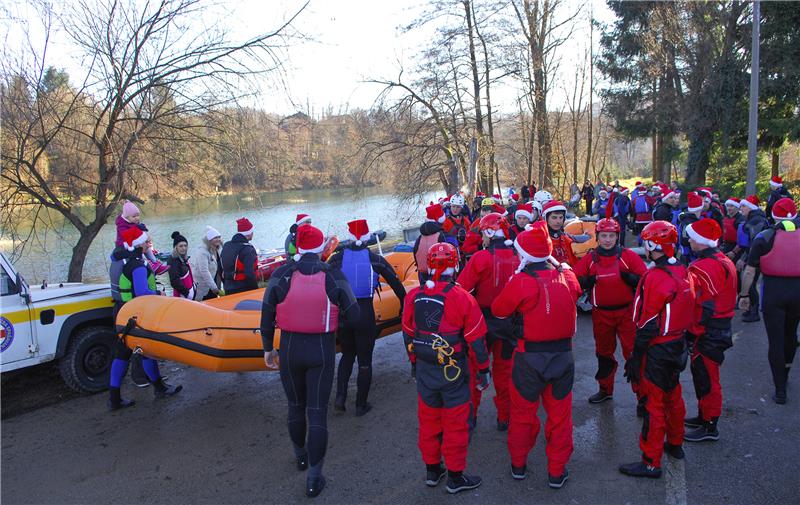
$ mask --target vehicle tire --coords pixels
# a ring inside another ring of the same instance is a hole
[[[62,377],[67,385],[78,392],[96,393],[107,389],[113,353],[114,339],[118,338],[110,326],[89,326],[81,329],[73,334],[68,345],[65,355],[60,359],[59,366]]]

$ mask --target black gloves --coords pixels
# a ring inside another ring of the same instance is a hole
[[[627,382],[636,384],[640,382],[641,376],[642,356],[634,353],[629,360],[626,361],[624,369],[624,376],[627,380]]]
[[[488,388],[491,382],[491,375],[488,368],[478,372],[477,377],[477,382],[476,387],[480,392]]]

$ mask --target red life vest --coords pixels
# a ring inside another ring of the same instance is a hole
[[[559,263],[566,263],[573,267],[576,262],[576,258],[571,248],[572,241],[565,233],[561,232],[557,233],[557,237],[554,237],[552,232],[550,233],[553,246],[552,255]]]
[[[420,238],[417,251],[415,254],[415,260],[417,264],[417,268],[418,272],[428,274],[427,257],[428,252],[433,245],[439,242],[439,233],[435,233],[430,235],[420,235]]]
[[[733,217],[727,217],[727,216],[723,218],[723,232],[722,241],[735,244],[737,240],[737,227],[735,222],[737,218]]]
[[[489,308],[492,302],[500,293],[514,274],[519,264],[519,259],[512,248],[490,248],[476,253],[470,260],[484,263],[481,268],[483,274],[475,286],[474,295],[478,304],[482,308]]]
[[[186,264],[187,270],[185,274],[180,277],[180,282],[189,292],[186,298],[191,300],[194,299],[195,291],[195,287],[193,279],[193,275],[191,270],[191,266],[187,263]],[[173,290],[173,296],[176,297],[183,297],[177,290]]]
[[[234,268],[233,281],[242,281],[246,280],[244,264],[241,261],[238,254],[235,260]],[[258,261],[257,256],[254,265],[254,272],[258,272]]]
[[[292,274],[289,291],[283,301],[277,305],[276,316],[277,326],[283,331],[312,334],[335,332],[338,327],[338,307],[330,302],[326,292],[326,272],[320,272],[310,275],[305,275],[296,270]]]
[[[645,273],[639,284],[634,311],[634,321],[638,327],[642,327],[654,317],[658,317],[659,336],[682,337],[685,331],[691,327],[694,321],[694,308],[695,298],[693,289],[689,279],[687,269],[682,265],[667,265],[652,268]],[[643,290],[654,289],[662,291],[668,300],[662,307],[645,307]],[[651,346],[658,342],[651,341]]]
[[[800,262],[797,257],[800,246],[800,233],[795,228],[794,224],[790,221],[784,221],[784,226],[792,228],[791,231],[780,229],[776,229],[773,244],[770,252],[760,258],[760,269],[763,274],[778,277],[800,277]]]
[[[694,279],[694,283],[697,291],[696,296],[696,302],[695,323],[692,329],[693,334],[700,335],[706,330],[700,322],[703,316],[703,304],[709,301],[713,302],[714,312],[710,318],[715,319],[729,319],[733,317],[736,306],[738,287],[737,272],[734,263],[718,250],[712,255],[699,258],[690,264],[689,271]]]
[[[559,340],[573,337],[576,330],[576,310],[575,299],[563,276],[568,275],[575,275],[570,271],[560,272],[556,270],[545,270],[528,273],[527,271],[517,274],[533,278],[539,289],[538,301],[533,309],[522,312],[523,324],[523,340],[537,342]]]
[[[595,265],[596,277],[596,283],[592,289],[591,298],[593,307],[608,308],[614,307],[617,308],[630,304],[633,300],[633,289],[622,280],[620,267],[621,257],[621,249],[615,256],[601,256],[596,251],[592,251],[592,264]]]

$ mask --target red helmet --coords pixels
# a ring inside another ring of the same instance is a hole
[[[504,228],[504,223],[507,223],[501,214],[496,212],[493,212],[481,218],[479,226],[481,231],[490,230],[498,230]]]
[[[596,233],[605,232],[609,232],[620,233],[620,224],[614,219],[604,218],[598,221],[595,229]]]
[[[455,268],[459,262],[459,256],[457,250],[452,244],[444,242],[439,242],[430,247],[427,256],[427,260],[428,268],[437,270],[437,272],[441,272],[448,268]]]
[[[675,245],[678,240],[678,234],[675,226],[669,222],[660,220],[654,221],[645,226],[641,233],[640,237],[645,243],[645,248],[651,251],[660,248],[669,257],[675,257]]]

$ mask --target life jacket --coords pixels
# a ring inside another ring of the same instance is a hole
[[[739,247],[746,248],[750,247],[750,241],[749,234],[745,227],[745,221],[739,224],[737,231],[737,235],[736,242]]]
[[[598,210],[597,215],[605,217],[609,200],[608,198],[604,199],[599,200],[598,205]]]
[[[504,247],[490,247],[483,252],[477,253],[470,261],[474,261],[478,260],[477,254],[486,254],[490,256],[491,266],[490,275],[481,278],[475,287],[474,295],[478,304],[481,308],[486,308],[490,307],[493,301],[500,293],[514,274],[519,264],[519,259],[515,253],[515,249]]]
[[[120,260],[111,261],[109,273],[112,300],[121,303],[125,301],[122,298],[120,290],[120,280],[122,273],[122,271],[126,263],[125,259]]]
[[[309,275],[304,275],[298,270],[294,270],[290,281],[289,290],[285,298],[276,308],[276,324],[283,331],[311,334],[315,334],[335,332],[338,327],[338,307],[329,300],[326,290],[326,273],[322,271]]]
[[[343,255],[341,269],[348,281],[356,298],[372,298],[374,292],[378,285],[378,275],[373,269],[369,258],[370,250],[366,248],[356,251],[346,247],[343,251]]]
[[[652,221],[651,206],[647,199],[646,195],[638,194],[633,198],[633,206],[635,214],[635,219],[637,223],[650,222]]]
[[[421,290],[416,294],[414,301],[414,318],[416,329],[413,339],[413,351],[417,359],[429,364],[445,367],[448,363],[447,355],[455,360],[463,360],[465,352],[461,328],[454,327],[444,318],[446,298],[455,284],[448,284],[440,294],[428,294]],[[443,351],[446,356],[441,356]]]
[[[705,302],[713,299],[713,312],[711,319],[730,321],[734,314],[736,306],[738,290],[737,272],[733,263],[720,251],[716,251],[709,255],[707,252],[701,254],[700,258],[693,262],[689,268],[689,272],[695,277],[699,293],[696,302],[697,307],[696,318],[692,333],[699,336],[705,332],[702,322],[704,307],[700,306]]]
[[[760,269],[763,274],[778,277],[788,277],[795,278],[800,277],[800,261],[798,261],[797,255],[800,250],[800,232],[797,231],[795,223],[787,220],[782,222],[785,229],[776,228],[773,244],[770,252],[760,258]]]
[[[133,271],[137,268],[143,267],[147,269],[147,275],[148,289],[152,291],[157,291],[156,279],[152,269],[140,260],[133,259],[126,261],[121,270],[118,283],[121,302],[124,303],[140,295],[135,292],[133,281]]]
[[[195,292],[195,286],[192,273],[191,266],[181,260],[181,262],[185,264],[186,271],[180,278],[181,283],[189,292],[186,297],[188,299],[193,300]],[[173,297],[183,297],[178,290],[173,290]]]
[[[560,340],[573,337],[576,330],[576,305],[568,286],[562,278],[563,274],[557,270],[551,270],[537,271],[526,269],[519,275],[526,275],[534,278],[539,287],[539,296],[537,304],[532,309],[522,313],[523,329],[523,340],[528,341],[545,341]]]
[[[596,281],[591,293],[591,302],[594,307],[605,308],[616,310],[631,303],[634,298],[632,288],[622,280],[620,264],[621,264],[622,249],[617,247],[617,255],[610,257],[600,255],[596,249],[592,251],[592,262],[596,267]]]
[[[458,218],[451,215],[447,217],[447,220],[451,222],[453,226],[449,230],[446,235],[454,237],[456,241],[453,245],[459,246],[464,243],[468,230],[465,224],[466,220],[465,216],[458,216]]]
[[[654,267],[645,273],[639,285],[634,312],[634,321],[637,321],[644,308],[643,306],[645,297],[642,291],[645,285],[645,277],[653,275],[660,275],[656,272],[664,272],[668,278],[660,282],[654,282],[648,283],[648,288],[668,291],[671,295],[657,315],[658,319],[659,336],[682,337],[685,331],[691,327],[694,321],[694,297],[686,267],[678,264]],[[652,339],[651,346],[660,343],[657,339]]]
[[[673,208],[671,211],[672,215],[672,219],[671,220],[672,224],[676,226],[676,228],[679,224],[679,218],[681,214],[681,209],[679,208]]]
[[[552,244],[553,244],[552,255],[559,263],[566,263],[572,266],[574,255],[571,248],[572,240],[563,232],[556,232],[554,237],[554,233],[550,233]]]
[[[427,274],[428,270],[427,261],[427,256],[428,252],[433,245],[439,242],[439,233],[435,233],[430,235],[420,235],[420,238],[417,252],[414,254],[418,272],[425,273]]]
[[[240,256],[237,254],[235,261],[234,268],[233,281],[244,281],[246,278],[245,273],[245,269],[244,265],[240,259]],[[258,270],[258,262],[257,257],[254,263],[254,272]]]
[[[732,217],[725,216],[723,219],[723,232],[722,241],[724,242],[733,243],[737,242],[737,237],[738,231],[736,225],[736,216]]]

